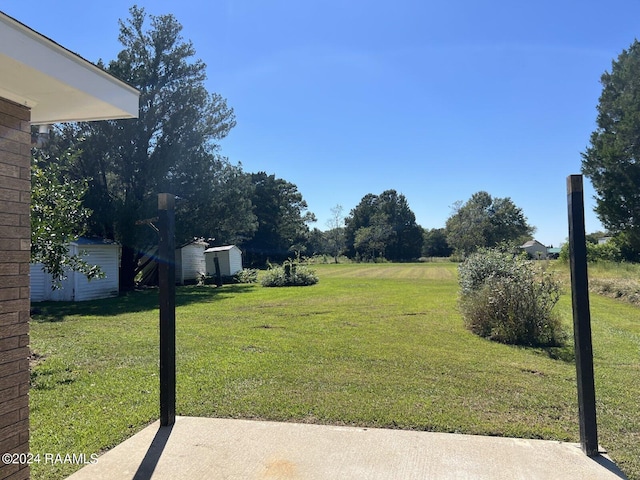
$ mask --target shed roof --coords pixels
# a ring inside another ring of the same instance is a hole
[[[226,246],[221,246],[209,248],[205,250],[205,253],[210,252],[216,252],[229,251],[235,248],[236,249],[240,250],[237,246],[233,245],[228,245]]]
[[[179,245],[175,248],[178,249],[183,248],[191,245],[206,246],[208,245],[208,242],[201,238],[196,238]]]
[[[102,238],[92,237],[81,237],[70,243],[81,246],[94,245],[111,245],[118,246],[119,244],[112,240]]]
[[[103,120],[122,118],[133,118],[138,116],[139,92],[133,87],[109,74],[100,68],[9,16],[0,11],[0,96],[31,109],[31,124],[47,124],[59,122]]]

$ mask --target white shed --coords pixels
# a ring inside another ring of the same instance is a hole
[[[547,247],[538,241],[536,240],[530,240],[523,244],[520,248],[524,250],[532,259],[546,259],[548,255]]]
[[[236,245],[229,245],[210,248],[204,251],[207,275],[214,276],[216,272],[215,269],[214,258],[218,258],[221,274],[223,276],[231,276],[242,270],[242,252]]]
[[[62,282],[60,289],[52,289],[53,281],[51,276],[42,270],[42,264],[36,263],[30,265],[30,297],[32,302],[36,302],[49,300],[56,301],[84,301],[117,296],[119,292],[119,268],[120,246],[116,243],[108,240],[98,239],[81,238],[70,243],[69,250],[71,254],[82,254],[82,258],[91,265],[98,265],[105,274],[104,278],[88,280],[84,274],[77,272],[69,272],[66,279]]]
[[[183,284],[187,281],[197,280],[202,274],[206,273],[206,266],[204,253],[208,245],[207,241],[201,240],[195,240],[176,249],[176,284]]]

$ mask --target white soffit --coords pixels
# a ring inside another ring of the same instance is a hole
[[[48,124],[60,122],[87,121],[126,118],[136,118],[138,114],[139,91],[129,85],[105,72],[96,66],[8,16],[0,11],[0,97],[31,108],[31,124]]]

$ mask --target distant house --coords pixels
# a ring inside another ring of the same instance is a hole
[[[71,255],[80,255],[89,265],[98,265],[104,274],[104,278],[99,278],[88,280],[84,274],[71,271],[67,273],[67,278],[61,282],[61,288],[53,289],[54,284],[52,276],[42,270],[42,263],[30,263],[30,297],[32,302],[50,301],[85,301],[117,296],[119,292],[119,268],[120,246],[116,243],[108,240],[82,237],[69,244],[69,251]]]
[[[182,285],[191,281],[195,281],[206,272],[205,256],[204,253],[209,244],[205,240],[197,239],[183,245],[176,249],[176,283]]]
[[[206,274],[212,276],[216,274],[214,258],[218,258],[221,276],[231,276],[242,270],[242,252],[236,245],[229,245],[210,248],[204,251],[206,270]]]
[[[536,240],[530,240],[519,247],[523,250],[533,259],[547,259],[547,247],[538,241]]]
[[[553,259],[558,259],[560,255],[561,251],[561,248],[556,248],[551,247],[547,248],[547,254],[548,258]]]

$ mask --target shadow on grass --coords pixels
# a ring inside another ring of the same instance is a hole
[[[527,350],[532,351],[540,355],[545,355],[554,360],[558,360],[567,363],[575,363],[575,353],[573,344],[568,344],[561,346],[549,346],[545,347],[519,346],[516,348],[521,348]]]
[[[548,347],[540,349],[545,352],[551,359],[558,360],[568,363],[575,363],[575,354],[574,347],[572,344],[559,347]]]
[[[113,316],[125,313],[134,313],[154,310],[159,308],[158,288],[147,289],[131,292],[112,298],[82,302],[46,302],[32,303],[31,308],[32,321],[41,323],[48,322],[61,322],[68,316]],[[203,303],[219,300],[240,294],[254,288],[254,284],[231,284],[220,287],[210,286],[194,286],[176,287],[176,307],[192,304]]]

